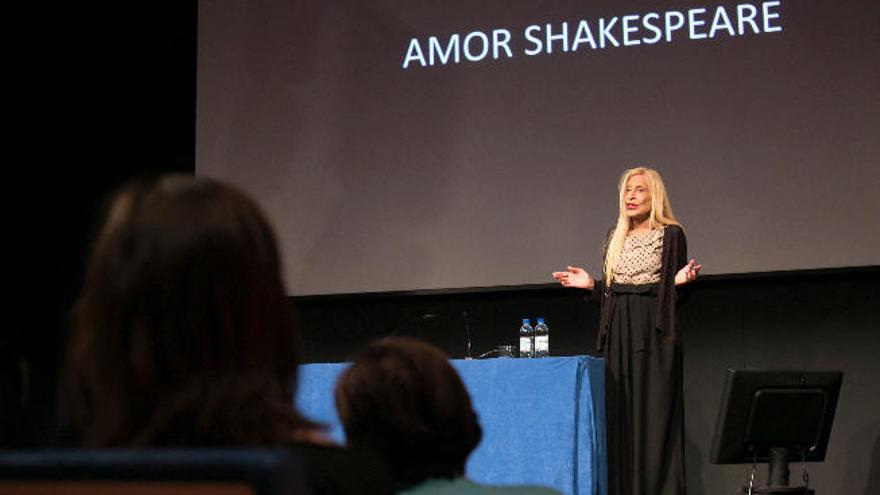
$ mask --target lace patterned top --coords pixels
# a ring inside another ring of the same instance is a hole
[[[628,236],[624,242],[619,260],[615,269],[614,282],[622,284],[651,284],[660,282],[661,257],[663,245],[664,228],[660,228]]]

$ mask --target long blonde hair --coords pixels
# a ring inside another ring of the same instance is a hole
[[[666,189],[660,174],[655,170],[645,167],[637,167],[625,171],[619,182],[619,214],[616,226],[607,243],[604,262],[604,269],[606,285],[610,285],[614,276],[614,271],[617,265],[625,239],[631,227],[631,221],[626,215],[625,203],[626,185],[630,177],[641,174],[645,179],[649,191],[651,195],[651,209],[649,217],[649,229],[655,229],[662,226],[673,225],[681,226],[674,216],[672,210]]]

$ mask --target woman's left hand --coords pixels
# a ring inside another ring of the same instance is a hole
[[[676,286],[685,284],[694,281],[697,277],[702,265],[696,264],[695,259],[691,259],[686,266],[679,270],[675,277],[675,284]]]

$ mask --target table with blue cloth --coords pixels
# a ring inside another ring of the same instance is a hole
[[[466,476],[476,482],[497,485],[530,484],[548,486],[570,495],[605,495],[604,365],[601,359],[583,356],[534,359],[501,358],[482,360],[451,360],[452,364],[461,376],[470,394],[483,431],[482,441],[470,456],[466,466]],[[344,435],[334,408],[332,390],[336,380],[347,364],[304,364],[300,370],[296,405],[305,416],[328,426],[330,437],[344,444]]]

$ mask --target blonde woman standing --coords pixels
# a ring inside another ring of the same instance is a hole
[[[682,353],[676,325],[676,308],[682,286],[696,279],[701,265],[687,259],[686,237],[683,229],[674,217],[662,178],[654,169],[639,167],[624,171],[619,184],[619,214],[617,223],[606,241],[603,278],[597,280],[582,268],[572,265],[551,275],[564,286],[589,290],[588,300],[598,302],[601,308],[597,347],[604,355],[606,362],[605,404],[609,495],[685,494],[684,461],[684,425],[682,383]]]

